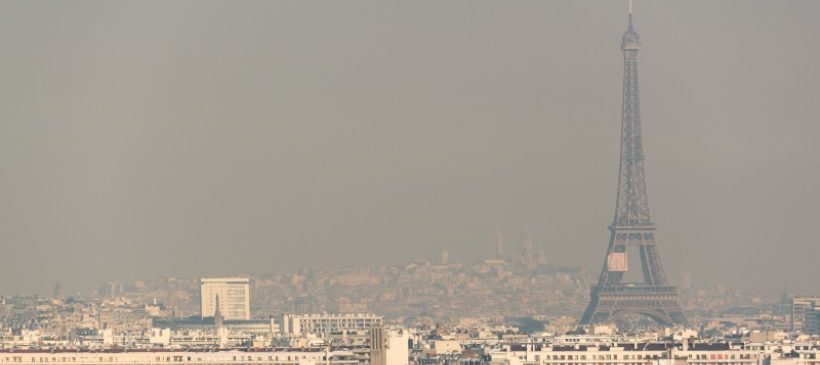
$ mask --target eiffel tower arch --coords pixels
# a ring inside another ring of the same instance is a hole
[[[628,28],[622,38],[621,48],[624,56],[624,68],[620,165],[615,215],[610,231],[610,239],[606,257],[597,285],[591,288],[591,299],[581,319],[582,324],[611,322],[614,318],[629,313],[644,315],[663,325],[684,324],[686,319],[679,304],[677,288],[669,284],[664,269],[655,236],[656,228],[650,215],[644,168],[644,157],[642,143],[638,78],[638,51],[640,47],[640,39],[633,26],[631,3]],[[643,281],[636,283],[625,282],[624,277],[631,267],[640,266]],[[628,247],[635,247],[639,255],[634,258],[629,257]],[[638,264],[632,264],[636,259]]]

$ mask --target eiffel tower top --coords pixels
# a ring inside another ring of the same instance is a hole
[[[640,46],[639,36],[634,29],[630,1],[629,24],[627,29],[622,38],[621,48],[624,54],[624,65],[621,143],[620,166],[616,209],[613,227],[650,229],[654,227],[650,216],[644,169],[644,156],[642,143],[640,103],[639,92],[637,59]]]
[[[622,50],[638,50],[640,47],[640,41],[639,37],[637,33],[634,29],[633,22],[632,1],[630,0],[629,3],[628,24],[628,28],[624,34],[622,38],[622,42],[621,47]]]

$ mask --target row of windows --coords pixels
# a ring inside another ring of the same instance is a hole
[[[535,361],[539,363],[542,359],[547,360],[588,360],[586,359],[595,360],[633,360],[656,359],[660,358],[660,354],[636,354],[632,355],[628,354],[624,354],[620,356],[617,354],[602,354],[596,355],[576,354],[562,355],[535,355]],[[711,354],[689,354],[688,359],[705,360],[724,360],[747,359],[757,359],[759,355],[746,353],[736,354],[715,353]],[[519,356],[519,359],[525,360],[524,357]]]
[[[545,355],[544,358],[546,360],[587,360],[587,355],[583,354],[577,355],[572,354],[568,355]],[[626,354],[621,356],[621,359],[625,360],[636,359],[638,360],[643,359],[658,359],[660,355],[641,355],[643,354],[632,355]],[[620,355],[614,354],[605,354],[597,355],[593,354],[588,357],[592,360],[618,360]],[[541,355],[535,355],[536,362],[541,360]]]
[[[648,362],[608,362],[604,363],[586,362],[581,363],[573,362],[549,362],[544,364],[553,365],[646,365]],[[690,363],[694,365],[748,365],[752,362],[703,362],[695,361]],[[648,358],[645,360],[649,360]]]
[[[109,363],[132,362],[144,360],[144,356],[138,359],[130,358],[121,359],[120,357],[108,356],[91,357],[85,356],[78,357],[76,356],[54,356],[50,357],[40,356],[14,356],[10,357],[0,358],[0,364],[11,364],[34,363],[38,364],[49,363],[89,363]],[[211,363],[215,361],[231,361],[232,365],[239,361],[254,361],[258,362],[267,361],[271,364],[276,365],[294,365],[300,360],[299,356],[282,356],[281,361],[279,356],[253,356],[249,355],[231,356],[230,360],[226,357],[219,359],[214,358],[203,360],[202,356],[195,359],[191,356],[175,355],[171,356],[155,356],[153,360],[160,363],[167,362],[188,362],[195,361]],[[322,356],[321,360],[326,361],[328,356]],[[319,356],[310,359],[318,361]],[[301,359],[307,359],[307,356],[302,355]]]
[[[644,362],[620,362],[612,363],[614,362],[600,363],[590,363],[586,362],[582,363],[574,363],[554,362],[550,362],[547,364],[552,365],[645,365],[648,363]]]
[[[715,360],[732,359],[730,360],[739,359],[756,359],[758,354],[725,354],[719,353],[717,354],[709,354],[708,356],[705,354],[688,355],[688,359],[705,360]]]

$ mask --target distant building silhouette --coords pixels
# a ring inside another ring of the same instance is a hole
[[[505,259],[505,243],[503,234],[502,229],[499,223],[496,223],[496,232],[494,244],[495,252],[495,259]]]

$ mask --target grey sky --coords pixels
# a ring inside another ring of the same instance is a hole
[[[307,265],[386,264],[436,257],[444,247],[455,260],[470,261],[490,254],[495,222],[501,223],[510,244],[516,244],[525,223],[555,264],[584,266],[597,273],[606,247],[615,201],[622,67],[619,39],[626,26],[625,1],[473,1],[71,2],[3,2],[0,6],[0,188],[0,294],[47,292],[58,278],[69,291],[91,288],[106,281],[171,276],[288,271]],[[717,281],[748,288],[778,289],[785,280],[795,290],[819,292],[820,146],[820,1],[706,1],[636,1],[636,28],[642,38],[640,77],[650,201],[667,270],[674,279],[681,270],[693,272],[696,285]]]

